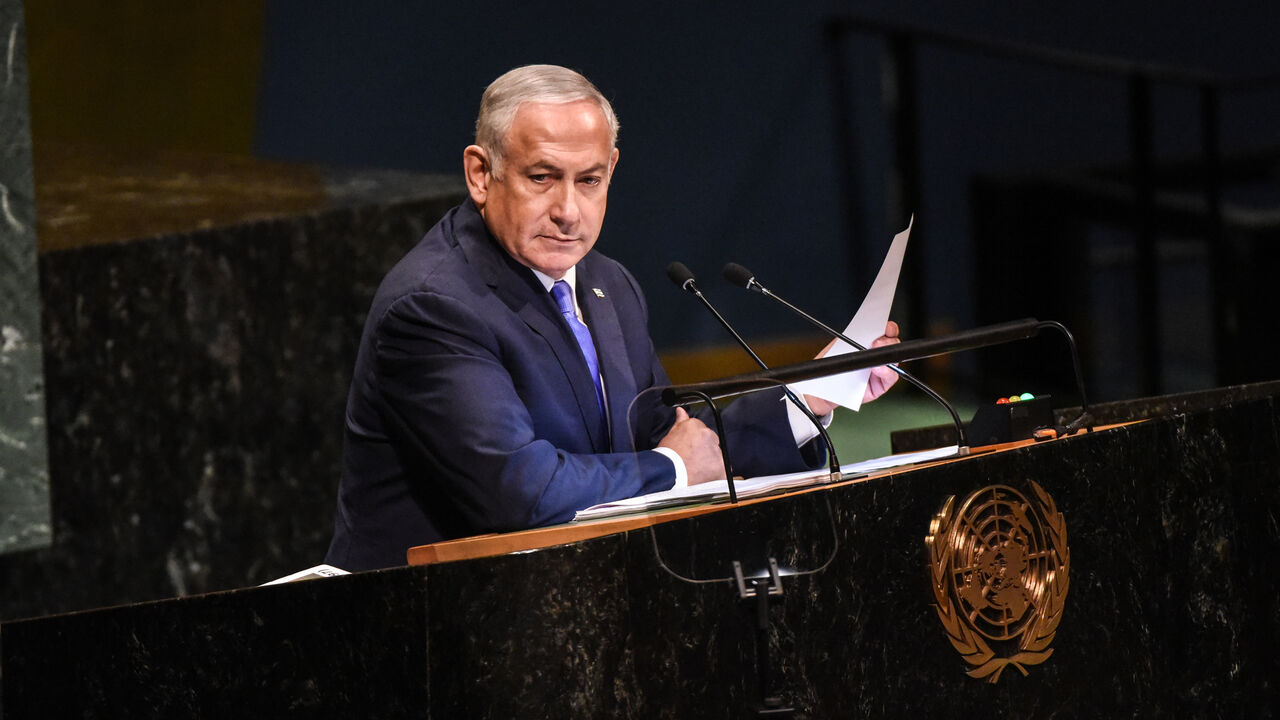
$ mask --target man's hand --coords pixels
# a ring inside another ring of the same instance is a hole
[[[723,479],[725,472],[718,436],[698,419],[690,417],[683,408],[676,408],[676,422],[658,445],[675,451],[685,463],[689,485]]]
[[[886,366],[880,366],[872,369],[863,399],[863,403],[872,401],[888,390],[898,379],[898,374]],[[806,394],[805,401],[816,416],[822,417],[833,411],[838,405],[821,398]],[[873,341],[872,348],[894,344],[900,342],[898,325],[893,321],[889,321],[882,336]],[[816,355],[815,359],[822,358],[834,347],[836,340],[833,340]]]
[[[872,369],[864,395],[863,402],[871,402],[888,390],[898,379],[897,373],[887,366],[879,366]],[[870,347],[874,348],[899,343],[899,328],[895,321],[889,321],[886,326],[885,333],[874,341]]]

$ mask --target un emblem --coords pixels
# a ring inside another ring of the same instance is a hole
[[[1049,495],[1037,483],[1029,482],[1037,500],[1033,504],[1020,492],[1003,484],[987,487],[968,495],[956,510],[953,496],[949,497],[932,520],[927,541],[935,606],[950,643],[971,667],[966,674],[995,683],[1010,664],[1026,676],[1028,666],[1043,663],[1053,652],[1051,645],[1062,615],[1069,584],[1069,553],[1065,520]]]

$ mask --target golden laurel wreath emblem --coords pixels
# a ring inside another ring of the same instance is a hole
[[[1069,585],[1069,552],[1065,519],[1045,490],[1032,480],[1030,484],[1038,502],[1034,506],[1022,493],[1008,486],[994,485],[973,492],[954,510],[954,496],[949,496],[933,519],[926,541],[930,556],[935,607],[951,644],[971,667],[966,674],[995,683],[1010,664],[1027,676],[1026,666],[1042,664],[1053,652],[1051,645],[1061,618]]]

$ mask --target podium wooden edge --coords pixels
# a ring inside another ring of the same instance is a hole
[[[436,564],[538,550],[598,538],[743,506],[773,501],[782,498],[865,482],[898,474],[967,460],[974,457],[1009,451],[1031,445],[1059,442],[1075,436],[1039,442],[1028,440],[972,448],[969,454],[889,469],[832,483],[820,483],[765,496],[743,500],[736,504],[721,502],[666,509],[597,520],[505,533],[493,533],[449,540],[408,548],[407,563],[411,566]],[[1131,423],[1120,423],[1096,428],[1094,433]]]

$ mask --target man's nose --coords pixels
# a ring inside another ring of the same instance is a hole
[[[562,184],[558,190],[551,208],[551,218],[563,231],[567,232],[578,224],[580,217],[580,209],[579,205],[580,199],[574,183],[568,182]]]

